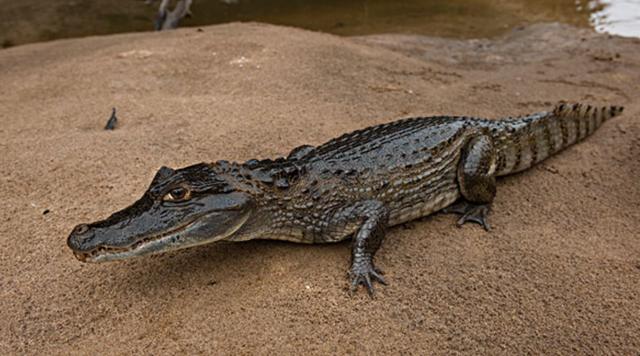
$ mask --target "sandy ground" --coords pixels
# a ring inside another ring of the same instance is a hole
[[[640,129],[638,95],[640,88],[640,41],[603,36],[559,25],[536,25],[494,41],[458,41],[394,35],[348,38],[260,24],[232,24],[164,33],[147,33],[85,38],[22,46],[0,51],[0,333],[0,354],[139,354],[180,353],[263,354],[275,352],[347,353],[514,354],[633,354],[640,350]],[[460,114],[495,117],[544,110],[560,99],[627,105],[623,116],[605,125],[592,138],[527,172],[501,180],[491,220],[494,230],[489,234],[476,226],[454,227],[454,216],[436,215],[391,230],[376,260],[386,272],[390,286],[378,288],[375,301],[362,292],[352,297],[346,292],[349,243],[313,246],[265,241],[205,246],[161,256],[93,266],[76,261],[64,243],[73,225],[102,218],[139,197],[160,165],[179,167],[200,161],[257,159],[283,154],[298,144],[317,144],[346,131],[411,115]],[[117,107],[121,125],[113,133],[102,130],[113,106]]]

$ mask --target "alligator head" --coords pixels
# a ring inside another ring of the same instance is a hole
[[[243,227],[256,208],[250,191],[252,187],[245,184],[229,171],[229,165],[225,162],[212,164],[199,164],[176,170],[164,166],[157,172],[150,186],[141,198],[132,205],[112,215],[104,220],[88,224],[81,224],[75,227],[68,238],[67,243],[79,260],[87,262],[97,262],[114,260],[180,249],[226,239]]]

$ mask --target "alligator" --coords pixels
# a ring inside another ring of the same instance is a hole
[[[487,216],[496,194],[496,177],[520,172],[592,134],[604,121],[621,113],[624,109],[619,106],[596,107],[584,104],[560,102],[550,111],[496,120],[457,116],[414,117],[370,127],[343,135],[316,147],[305,145],[293,149],[287,157],[260,160],[252,159],[242,163],[223,161],[196,164],[180,169],[160,167],[143,196],[130,206],[100,221],[76,226],[66,241],[79,261],[96,262],[127,259],[136,256],[161,253],[221,241],[244,241],[256,239],[283,240],[300,243],[333,243],[352,237],[351,265],[349,271],[350,289],[353,293],[362,284],[373,297],[373,282],[386,284],[383,274],[374,264],[374,255],[381,245],[387,228],[440,211],[459,214],[458,226],[472,221],[489,230]]]

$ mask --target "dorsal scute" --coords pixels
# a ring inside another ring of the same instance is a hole
[[[286,189],[304,173],[304,166],[296,159],[289,160],[282,157],[279,157],[274,160],[270,159],[259,160],[253,159],[242,164],[242,167],[248,171],[247,174],[253,179],[267,185],[273,185],[281,189]]]

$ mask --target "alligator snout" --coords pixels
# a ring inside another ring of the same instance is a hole
[[[81,252],[89,250],[93,248],[88,242],[94,237],[94,233],[88,224],[78,224],[72,231],[68,238],[67,243],[72,250],[77,252]]]
[[[73,229],[72,234],[77,235],[82,235],[89,231],[89,226],[86,224],[79,224]]]

